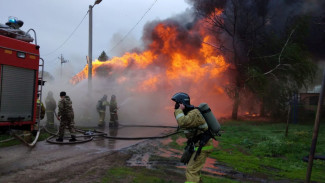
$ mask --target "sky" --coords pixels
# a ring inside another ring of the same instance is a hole
[[[35,30],[37,34],[37,44],[40,45],[40,55],[45,61],[45,71],[49,71],[52,75],[56,75],[61,66],[59,58],[61,55],[70,62],[63,65],[64,70],[68,70],[72,76],[77,73],[86,65],[86,57],[88,54],[88,46],[89,16],[84,17],[89,9],[89,5],[94,5],[94,0],[4,0],[0,0],[0,23],[5,24],[10,16],[16,17],[24,22],[22,30],[26,31],[31,28]],[[155,20],[162,20],[184,12],[190,5],[183,0],[102,0],[102,2],[93,8],[93,61],[105,50],[109,57],[120,56],[126,51],[141,45],[141,39],[143,27],[146,23]],[[112,50],[112,49],[136,24],[152,5],[151,10],[145,15],[141,21],[126,38],[124,41]],[[80,24],[79,29],[75,28]],[[72,34],[68,41],[67,39]]]

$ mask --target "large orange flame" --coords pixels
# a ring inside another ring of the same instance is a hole
[[[223,75],[229,66],[224,57],[220,52],[210,45],[205,43],[212,43],[217,44],[214,37],[207,32],[202,25],[204,21],[198,21],[198,24],[193,26],[192,30],[186,30],[177,26],[177,24],[164,22],[156,25],[151,33],[151,41],[143,52],[138,52],[126,53],[120,57],[115,57],[104,62],[96,60],[91,64],[93,65],[92,72],[94,78],[99,77],[113,78],[118,85],[123,85],[127,83],[126,89],[131,92],[136,93],[151,93],[168,89],[172,92],[188,90],[192,95],[203,97],[206,96],[226,95],[222,85],[227,82]],[[84,66],[86,67],[69,81],[74,85],[87,78],[88,74],[88,66]],[[132,74],[126,74],[124,73],[132,71]],[[220,10],[216,10],[216,13],[221,13]]]

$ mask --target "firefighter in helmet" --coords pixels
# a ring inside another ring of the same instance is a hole
[[[45,114],[45,109],[44,105],[40,100],[39,96],[41,95],[37,94],[37,98],[36,115],[36,123],[40,124],[40,121],[44,118]],[[24,134],[24,140],[27,142],[31,142],[32,140],[31,133],[29,131],[25,131],[23,132]],[[35,136],[38,129],[38,125],[35,124],[34,126],[34,130],[32,132],[33,135]]]
[[[64,132],[64,131],[67,126],[69,130],[71,135],[71,139],[69,141],[71,142],[76,141],[76,136],[74,135],[75,131],[73,124],[74,113],[73,110],[72,106],[72,102],[69,96],[66,95],[66,92],[62,91],[61,93],[60,91],[60,98],[61,98],[58,104],[58,110],[59,108],[58,115],[58,120],[60,121],[59,134],[59,138],[56,139],[56,141],[61,142],[63,142]]]
[[[213,150],[213,145],[211,137],[204,138],[208,136],[205,135],[208,130],[208,126],[204,118],[199,110],[190,104],[190,99],[189,95],[185,93],[180,92],[175,94],[171,99],[176,102],[174,114],[178,124],[180,128],[184,130],[185,135],[188,140],[184,153],[180,161],[187,165],[186,170],[186,182],[197,183],[202,182],[201,177],[201,170],[205,163],[206,159]]]
[[[99,120],[98,127],[105,127],[105,122],[106,110],[106,106],[110,105],[109,104],[107,100],[107,95],[104,95],[98,102],[96,107],[97,111],[99,114]]]
[[[53,92],[51,91],[49,91],[45,101],[46,108],[46,112],[47,120],[46,126],[50,128],[54,128],[54,115],[56,108],[56,102],[53,96]]]
[[[39,121],[42,120],[44,118],[45,114],[45,109],[44,104],[40,101],[39,97],[40,97],[38,93],[37,96],[37,102],[36,115],[37,113],[36,118],[37,122],[41,122]]]
[[[118,116],[117,111],[118,109],[116,100],[116,96],[114,95],[112,95],[111,98],[109,105],[110,111],[110,118],[109,127],[118,127]]]

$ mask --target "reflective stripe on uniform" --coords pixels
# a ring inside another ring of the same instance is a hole
[[[210,150],[214,148],[213,146],[205,146],[201,149],[204,151],[205,150]],[[195,147],[195,151],[197,151],[199,147]]]
[[[176,116],[176,120],[180,119],[179,118],[184,116],[184,113],[181,113]]]
[[[208,126],[206,122],[205,124],[198,126],[199,129],[203,129],[208,128]]]

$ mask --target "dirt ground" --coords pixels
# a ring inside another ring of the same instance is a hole
[[[123,167],[127,167],[127,161],[131,158],[134,153],[138,154],[153,148],[152,144],[158,143],[154,141],[145,141],[122,150],[114,151],[103,156],[95,158],[89,161],[80,163],[73,164],[54,172],[41,176],[37,179],[31,179],[30,182],[51,183],[57,182],[64,183],[73,183],[78,182],[87,183],[102,182],[103,178],[111,168]],[[168,176],[169,176],[168,180],[173,180],[173,182],[183,182],[185,178],[182,174],[176,173],[169,171]],[[131,183],[132,181],[128,176],[120,177],[118,181],[122,183]],[[130,167],[134,172],[141,171],[141,169],[145,169],[145,167],[138,167]],[[165,178],[165,175],[161,175],[161,178]],[[155,176],[160,176],[156,174]]]
[[[0,182],[12,183],[16,182],[23,183],[33,183],[37,182],[42,183],[54,183],[58,182],[63,183],[70,183],[79,182],[86,183],[103,182],[103,177],[107,176],[107,173],[110,169],[120,167],[126,167],[130,168],[135,172],[143,170],[147,168],[143,166],[128,166],[128,160],[135,154],[144,154],[147,152],[153,152],[157,150],[156,145],[160,143],[159,140],[148,140],[146,141],[142,141],[134,145],[122,149],[92,154],[86,153],[80,154],[73,157],[66,157],[59,159],[50,160],[47,162],[43,162],[29,166],[25,166],[6,173],[2,173],[0,177]],[[166,170],[168,174],[168,180],[172,180],[174,182],[183,182],[185,178],[182,173]],[[118,182],[128,183],[133,181],[129,177],[123,176],[118,179]],[[159,176],[166,180],[166,175],[155,174],[154,176],[159,178]]]

